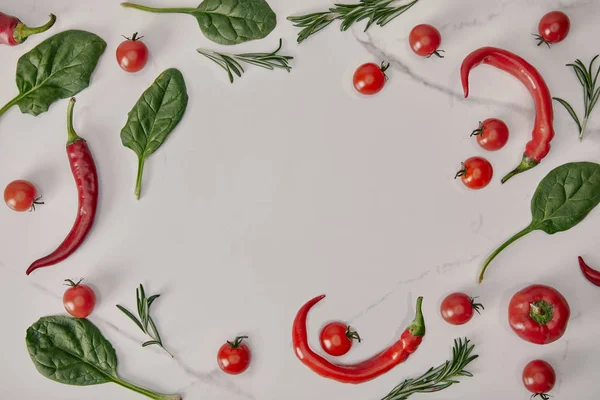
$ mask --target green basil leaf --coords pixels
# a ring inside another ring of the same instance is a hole
[[[571,229],[583,220],[600,202],[600,164],[588,162],[577,162],[562,165],[554,169],[540,182],[532,199],[531,205],[532,221],[529,226],[514,235],[499,247],[485,260],[479,278],[479,282],[483,280],[484,273],[491,262],[498,254],[515,241],[535,230],[541,230],[549,234],[553,234]]]
[[[232,45],[266,37],[277,25],[276,15],[265,0],[205,0],[196,8],[155,8],[127,2],[121,4],[122,6],[155,13],[173,13],[188,14],[194,16],[197,20],[201,30],[207,38],[217,43],[225,45]]]
[[[181,400],[181,396],[160,394],[133,384],[118,377],[116,352],[111,344],[102,334],[99,329],[86,319],[80,319],[63,316],[51,316],[42,318],[27,329],[26,338],[26,345],[31,358],[37,370],[44,376],[54,381],[65,384],[83,386],[102,384],[112,382],[153,399],[162,400]]]
[[[0,116],[13,105],[18,105],[22,113],[27,113],[35,116],[48,110],[49,106],[57,100],[72,97],[89,86],[90,78],[98,62],[106,47],[106,42],[98,36],[90,32],[75,30],[69,30],[57,34],[44,41],[20,58],[17,65],[16,82],[19,91],[18,95],[0,110]]]
[[[119,379],[116,372],[117,362],[115,350],[96,327],[86,319],[78,319],[61,316],[43,317],[27,330],[26,339],[27,348],[37,370],[44,376],[50,379],[61,383],[73,385],[92,385],[114,382]]]
[[[531,209],[533,220],[531,225],[533,229],[543,231],[549,234],[565,231],[573,227],[583,220],[600,202],[600,164],[588,162],[567,163],[553,170],[540,182],[532,200]]]
[[[138,157],[138,170],[135,193],[137,198],[140,198],[144,161],[161,146],[180,121],[186,110],[188,99],[185,82],[181,72],[176,69],[166,69],[142,95],[128,115],[128,119],[121,133],[122,144],[135,152]]]

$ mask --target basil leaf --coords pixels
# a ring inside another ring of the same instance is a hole
[[[116,353],[112,345],[102,334],[99,329],[86,319],[79,319],[63,316],[50,316],[42,318],[27,329],[26,338],[26,345],[31,358],[37,370],[44,376],[59,383],[82,386],[101,384],[112,382],[153,399],[162,400],[182,400],[180,395],[164,395],[142,388],[119,378],[116,371],[117,365]]]
[[[266,37],[277,25],[276,15],[265,0],[205,0],[196,8],[155,8],[127,2],[121,4],[122,6],[155,13],[173,13],[188,14],[194,16],[197,20],[201,30],[207,38],[219,44],[232,45]]]
[[[122,144],[135,152],[138,157],[138,170],[135,193],[136,197],[140,198],[144,161],[161,146],[180,121],[187,107],[188,99],[184,78],[178,69],[166,69],[142,95],[128,115],[128,119],[121,133]]]
[[[582,221],[600,202],[600,164],[588,162],[566,163],[554,169],[540,182],[532,199],[531,205],[532,221],[530,225],[510,238],[491,254],[484,263],[479,278],[480,283],[483,279],[484,273],[492,260],[503,250],[515,241],[533,231],[541,230],[549,234],[565,231],[570,229]]]
[[[17,63],[16,82],[20,94],[4,106],[0,111],[0,115],[14,105],[18,105],[22,113],[27,113],[35,116],[46,111],[52,103],[60,99],[70,98],[89,86],[90,78],[98,62],[106,47],[106,42],[98,36],[90,32],[75,30],[69,30],[57,34],[44,41],[20,58]]]

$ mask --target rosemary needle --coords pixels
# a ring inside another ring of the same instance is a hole
[[[233,83],[234,79],[234,74],[240,78],[245,71],[240,63],[246,63],[270,70],[277,68],[284,69],[290,73],[291,67],[288,62],[294,57],[277,54],[282,49],[282,39],[279,39],[279,45],[277,49],[269,53],[251,53],[233,54],[221,53],[214,51],[202,49],[196,49],[199,53],[210,59],[227,71],[230,82]]]

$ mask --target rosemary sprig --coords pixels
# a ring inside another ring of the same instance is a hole
[[[478,355],[471,355],[475,345],[469,345],[469,339],[454,339],[453,356],[452,360],[446,362],[436,368],[430,368],[426,373],[415,379],[407,379],[397,386],[386,396],[381,400],[404,400],[413,394],[418,393],[428,393],[437,392],[447,388],[455,383],[460,383],[455,379],[461,376],[472,377],[472,374],[464,369],[470,363],[478,357]]]
[[[596,55],[591,61],[588,68],[583,64],[581,60],[578,59],[574,62],[566,65],[572,67],[583,89],[584,99],[584,113],[582,121],[578,118],[577,114],[569,103],[562,99],[557,97],[552,98],[565,107],[568,112],[574,120],[578,127],[580,140],[583,140],[583,137],[589,117],[600,96],[600,87],[597,88],[597,82],[600,71],[600,66],[593,74],[593,65],[595,61],[600,55]]]
[[[155,300],[160,296],[159,294],[153,295],[147,298],[142,284],[141,283],[138,290],[136,287],[136,294],[137,308],[139,319],[135,317],[132,313],[125,308],[119,305],[115,306],[131,319],[151,340],[147,341],[142,344],[142,347],[153,345],[157,345],[167,353],[171,358],[175,357],[163,347],[162,341],[155,324],[150,314],[150,307]]]
[[[287,19],[293,23],[295,27],[303,28],[298,35],[297,42],[300,43],[309,37],[325,28],[335,20],[341,20],[341,31],[346,31],[353,23],[368,19],[368,21],[364,30],[368,30],[373,23],[380,26],[384,26],[416,4],[420,0],[413,0],[408,3],[400,5],[395,5],[401,0],[361,0],[357,3],[349,4],[336,4],[327,11],[313,13],[297,16],[289,16]]]
[[[235,54],[219,53],[215,51],[201,49],[197,49],[198,52],[210,59],[227,71],[231,84],[234,80],[234,72],[239,78],[243,74],[244,70],[240,62],[244,62],[250,64],[263,68],[271,70],[278,68],[284,69],[290,72],[291,68],[288,61],[293,59],[293,56],[279,55],[277,54],[282,47],[282,39],[279,39],[279,46],[275,51],[268,53],[249,53]]]

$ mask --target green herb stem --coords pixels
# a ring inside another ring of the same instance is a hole
[[[179,395],[167,395],[154,392],[121,379],[117,378],[114,383],[138,393],[146,396],[152,399],[159,400],[182,400],[182,397]]]
[[[197,10],[194,8],[156,8],[128,2],[124,2],[120,5],[127,8],[131,8],[139,10],[144,11],[155,13],[181,13],[190,14]]]
[[[535,229],[530,225],[510,238],[495,250],[485,261],[482,267],[479,277],[478,281],[480,284],[483,280],[486,269],[494,258],[507,247],[514,242],[524,236],[531,232]]]
[[[138,201],[139,199],[140,201],[142,183],[145,158],[139,156],[138,161],[138,168],[136,180],[135,195]]]

